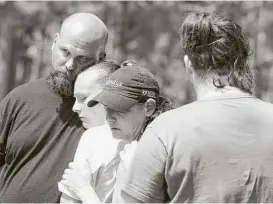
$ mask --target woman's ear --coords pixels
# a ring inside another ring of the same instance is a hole
[[[156,101],[154,99],[150,98],[145,102],[145,107],[146,117],[148,117],[153,116],[151,115],[155,112],[156,106]]]

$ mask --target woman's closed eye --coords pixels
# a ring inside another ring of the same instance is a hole
[[[80,96],[79,101],[83,103],[86,99],[88,97],[81,97]]]

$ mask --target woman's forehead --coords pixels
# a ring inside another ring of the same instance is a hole
[[[104,105],[105,109],[113,111],[119,114],[119,115],[126,116],[135,116],[139,114],[141,114],[140,108],[144,108],[143,104],[137,103],[135,104],[125,111],[123,112],[116,111]]]
[[[90,85],[89,87],[82,88],[75,86],[74,91],[74,95],[78,95],[85,96],[87,97],[95,94],[96,95],[102,91],[102,88],[98,88],[100,87]]]

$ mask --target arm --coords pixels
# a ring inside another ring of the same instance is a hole
[[[140,140],[127,175],[125,181],[124,185],[122,189],[118,198],[117,202],[122,202],[127,203],[134,202],[143,202],[150,203],[154,202],[159,203],[166,201],[167,197],[166,189],[165,174],[165,165],[167,154],[166,149],[162,141],[155,132],[152,127],[148,127],[144,134]]]
[[[92,152],[89,151],[92,150],[92,147],[89,148],[88,143],[89,145],[88,138],[88,131],[84,132],[79,143],[74,157],[73,164],[74,165],[73,167],[79,171],[84,168],[85,161],[89,159],[87,158],[92,156]],[[63,180],[59,182],[58,183],[58,188],[59,190],[62,194],[63,195],[61,199],[61,201],[62,199],[65,203],[67,199],[68,200],[74,201],[79,203],[80,199],[74,191],[65,184],[64,184]]]
[[[63,181],[59,182],[68,187],[72,192],[76,194],[76,195],[82,203],[100,203],[100,201],[95,191],[91,185],[91,172],[89,168],[85,165],[85,169],[82,170],[76,169],[76,165],[70,162],[69,167],[69,168],[65,170],[63,177]],[[74,199],[64,194],[61,199],[65,202],[70,201],[74,201]]]
[[[69,165],[69,167],[65,172],[63,176],[62,185],[68,187],[66,188],[75,195],[78,200],[82,200],[82,202],[92,202],[86,200],[91,200],[96,203],[100,200],[102,202],[109,202],[111,198],[113,187],[115,180],[115,173],[114,173],[117,162],[113,163],[114,165],[109,168],[106,164],[110,158],[109,156],[113,157],[116,153],[116,146],[119,143],[105,143],[105,139],[109,139],[108,136],[102,136],[108,134],[111,138],[111,133],[109,129],[105,129],[105,127],[99,127],[95,128],[92,128],[88,130],[89,133],[83,143],[89,151],[92,150],[92,154],[85,157],[86,153],[81,157],[75,156],[73,164],[76,160],[79,168],[73,165]],[[104,154],[106,146],[110,145],[108,154]],[[84,163],[86,166],[84,168]],[[87,161],[88,165],[86,165]],[[61,191],[65,193],[67,192]]]

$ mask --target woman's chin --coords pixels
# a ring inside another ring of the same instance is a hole
[[[92,126],[86,123],[87,122],[82,122],[82,126],[86,129],[92,128],[90,127]]]
[[[122,139],[123,140],[124,139],[123,136],[119,130],[113,130],[111,129],[112,134],[113,138],[118,139]]]

